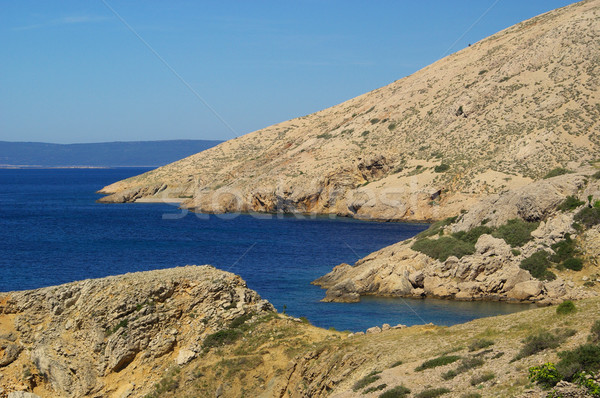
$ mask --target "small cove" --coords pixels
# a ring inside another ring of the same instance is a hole
[[[366,297],[356,304],[320,303],[325,291],[309,283],[341,262],[351,263],[376,250],[412,236],[428,227],[424,224],[363,222],[352,219],[321,217],[226,215],[201,215],[183,212],[171,204],[142,203],[130,204],[98,204],[96,191],[109,183],[138,174],[148,169],[0,169],[0,291],[31,289],[84,279],[191,264],[211,264],[218,268],[236,273],[246,280],[249,286],[274,304],[278,310],[297,316],[305,316],[314,324],[321,327],[357,331],[385,323],[409,325],[427,323],[450,325],[477,318],[519,311],[528,307],[514,304],[487,302],[464,302]]]

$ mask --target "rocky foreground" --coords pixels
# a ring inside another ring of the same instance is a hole
[[[597,277],[597,260],[600,256],[600,225],[596,225],[577,228],[576,215],[600,198],[600,177],[595,169],[587,168],[577,173],[571,173],[534,182],[521,188],[490,196],[459,216],[435,224],[428,230],[414,238],[390,246],[369,255],[353,265],[343,264],[336,267],[328,274],[313,282],[327,289],[326,301],[352,302],[360,300],[360,295],[372,295],[414,297],[434,297],[464,300],[496,300],[555,304],[567,299],[578,299],[595,295],[593,284]],[[567,246],[569,251],[568,255],[580,263],[580,270],[561,267],[561,261],[545,261],[560,255]],[[551,275],[544,273],[536,274],[537,268],[527,268],[532,259],[543,259],[551,268]],[[572,199],[569,209],[563,204]]]
[[[527,380],[528,368],[550,361],[560,362],[556,352],[573,349],[586,342],[600,311],[600,300],[595,298],[578,301],[575,310],[558,316],[555,306],[479,320],[447,328],[428,325],[408,327],[372,327],[365,333],[354,334],[314,328],[307,321],[278,314],[237,276],[208,266],[189,266],[84,281],[30,291],[0,294],[0,397],[19,398],[52,397],[222,397],[378,397],[383,393],[397,391],[426,394],[441,393],[449,397],[546,397],[547,391]],[[570,381],[561,381],[554,389],[575,394],[568,396],[586,397],[585,389]],[[539,334],[544,341],[531,350],[528,339]]]

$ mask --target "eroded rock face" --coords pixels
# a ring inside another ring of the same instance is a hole
[[[5,374],[0,380],[0,385],[9,392],[11,387],[22,389],[17,377],[11,378],[12,373],[18,376],[22,374],[24,365],[29,366],[36,377],[43,377],[58,396],[76,397],[90,395],[106,395],[119,386],[105,384],[99,380],[121,372],[127,373],[151,364],[159,358],[160,369],[191,360],[201,351],[203,336],[225,328],[232,319],[244,314],[272,311],[273,307],[248,288],[240,277],[208,266],[189,266],[89,280],[29,291],[0,294],[0,323],[13,325],[15,331],[7,336],[0,336],[0,362]],[[155,369],[157,377],[162,373]]]

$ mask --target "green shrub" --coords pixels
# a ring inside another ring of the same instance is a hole
[[[397,124],[393,122],[389,124],[388,127],[389,130],[392,131],[395,129],[396,129],[397,125]]]
[[[600,224],[600,208],[592,207],[585,207],[576,214],[574,218],[575,223],[579,224],[585,227],[589,228],[598,224]]]
[[[550,260],[556,263],[560,263],[576,255],[577,253],[575,245],[575,242],[571,239],[570,234],[566,234],[565,239],[551,245],[551,247],[556,254],[551,255]]]
[[[484,225],[475,227],[468,231],[462,231],[452,234],[452,236],[458,239],[474,245],[482,234],[491,234],[493,231],[493,229]]]
[[[457,368],[448,371],[441,375],[444,380],[448,380],[455,377],[459,374],[466,372],[469,370],[482,366],[484,364],[484,360],[480,358],[476,357],[466,357],[468,358],[463,358]]]
[[[470,384],[473,386],[486,382],[495,378],[495,374],[492,372],[486,372],[481,374],[473,376],[470,381]]]
[[[486,339],[479,339],[474,341],[468,346],[469,351],[476,351],[490,346],[495,344],[494,341]]]
[[[434,171],[437,173],[441,173],[446,171],[451,167],[447,164],[441,163],[443,164],[438,165],[434,167]]]
[[[377,118],[374,118],[370,120],[370,121],[371,124],[375,124],[379,122],[381,120]]]
[[[517,218],[515,219],[508,220],[506,224],[498,227],[492,234],[495,237],[504,239],[511,247],[518,247],[522,246],[533,239],[530,233],[539,227],[539,222],[528,222]]]
[[[370,134],[370,131],[366,130],[362,132],[361,135],[363,137],[364,137]]]
[[[521,253],[521,251],[517,249],[511,249],[511,253],[515,256],[519,256]]]
[[[352,388],[355,392],[380,379],[379,373],[381,373],[381,371],[373,371],[366,376],[360,379],[354,384]]]
[[[206,337],[203,343],[203,348],[208,348],[217,347],[230,344],[234,342],[241,337],[241,331],[234,329],[225,329],[209,335]]]
[[[590,341],[597,344],[600,343],[600,321],[594,321],[596,322],[592,325],[590,337],[589,336]]]
[[[420,365],[414,370],[418,371],[422,371],[428,369],[447,365],[455,362],[460,359],[460,356],[448,355],[446,356],[442,356],[426,361]]]
[[[517,355],[514,360],[518,360],[535,354],[544,350],[558,347],[562,341],[561,337],[547,331],[541,331],[537,334],[533,335],[529,335],[524,341],[524,345],[521,349]]]
[[[451,390],[447,388],[443,388],[428,389],[421,392],[415,395],[416,398],[434,398],[448,393],[452,391]]]
[[[577,258],[569,258],[562,263],[562,266],[566,268],[571,270],[578,271],[582,270],[583,267],[583,263],[581,259]]]
[[[253,313],[249,313],[240,316],[236,318],[232,321],[231,322],[229,326],[230,329],[235,329],[240,327],[245,324],[248,320],[252,318],[254,314]]]
[[[531,382],[539,384],[546,388],[550,388],[554,386],[562,379],[562,375],[558,372],[555,365],[550,362],[548,362],[540,366],[530,367],[528,371],[529,375],[528,377]]]
[[[416,235],[416,239],[422,239],[431,236],[437,235],[442,228],[451,224],[456,221],[457,217],[450,217],[443,220],[438,221],[430,225],[428,229]]]
[[[333,135],[329,133],[325,133],[317,135],[317,138],[328,139],[329,139],[333,137]]]
[[[390,364],[390,368],[393,368],[399,366],[403,364],[403,361],[400,360],[395,362],[391,365]]]
[[[586,203],[573,196],[567,196],[567,198],[558,206],[558,210],[563,211],[570,211],[575,209],[580,206],[585,204]]]
[[[474,245],[460,240],[450,236],[443,236],[436,240],[430,239],[424,239],[418,240],[413,244],[411,248],[416,251],[422,252],[430,257],[437,259],[444,262],[448,257],[453,256],[460,258],[466,255],[472,254],[476,251]]]
[[[382,390],[386,388],[387,386],[388,385],[384,383],[373,387],[370,387],[363,391],[363,394],[365,394],[373,392]]]
[[[567,169],[561,167],[557,167],[557,168],[551,170],[542,178],[546,179],[562,175],[566,174],[571,173],[571,171]]]
[[[600,397],[600,384],[591,377],[585,373],[580,373],[582,374],[578,374],[574,381],[577,384],[587,389],[589,394],[593,397]]]
[[[570,300],[566,300],[557,306],[556,311],[557,314],[562,315],[573,313],[575,313],[577,310],[574,303]]]
[[[556,275],[547,269],[550,265],[548,253],[544,250],[540,250],[529,257],[521,261],[520,268],[524,269],[530,272],[533,277],[542,280],[554,280],[556,277]]]
[[[380,395],[379,394],[379,398],[403,398],[407,396],[407,395],[411,393],[411,390],[401,385],[393,388],[387,391]]]
[[[600,346],[593,344],[584,344],[572,350],[560,352],[558,355],[560,359],[557,365],[557,370],[565,379],[570,380],[579,372],[583,372],[594,373],[600,370]]]
[[[458,375],[458,373],[456,370],[452,369],[442,374],[441,376],[443,380],[448,380],[452,379]]]
[[[598,172],[594,173],[591,177],[595,179],[600,179],[600,171],[596,171]]]

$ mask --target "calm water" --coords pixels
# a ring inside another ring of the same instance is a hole
[[[211,264],[218,268],[239,274],[256,290],[280,310],[285,306],[289,314],[306,317],[317,326],[356,331],[384,323],[421,324],[425,322],[448,325],[464,322],[475,318],[522,310],[523,306],[495,303],[460,303],[438,300],[421,300],[366,298],[359,304],[320,303],[325,291],[309,283],[343,261],[351,263],[373,251],[414,235],[427,227],[423,224],[371,223],[346,219],[279,217],[224,216],[186,214],[169,204],[97,204],[95,191],[110,183],[143,172],[148,169],[58,169],[52,170],[0,170],[0,291],[31,289],[89,278],[192,264]]]

